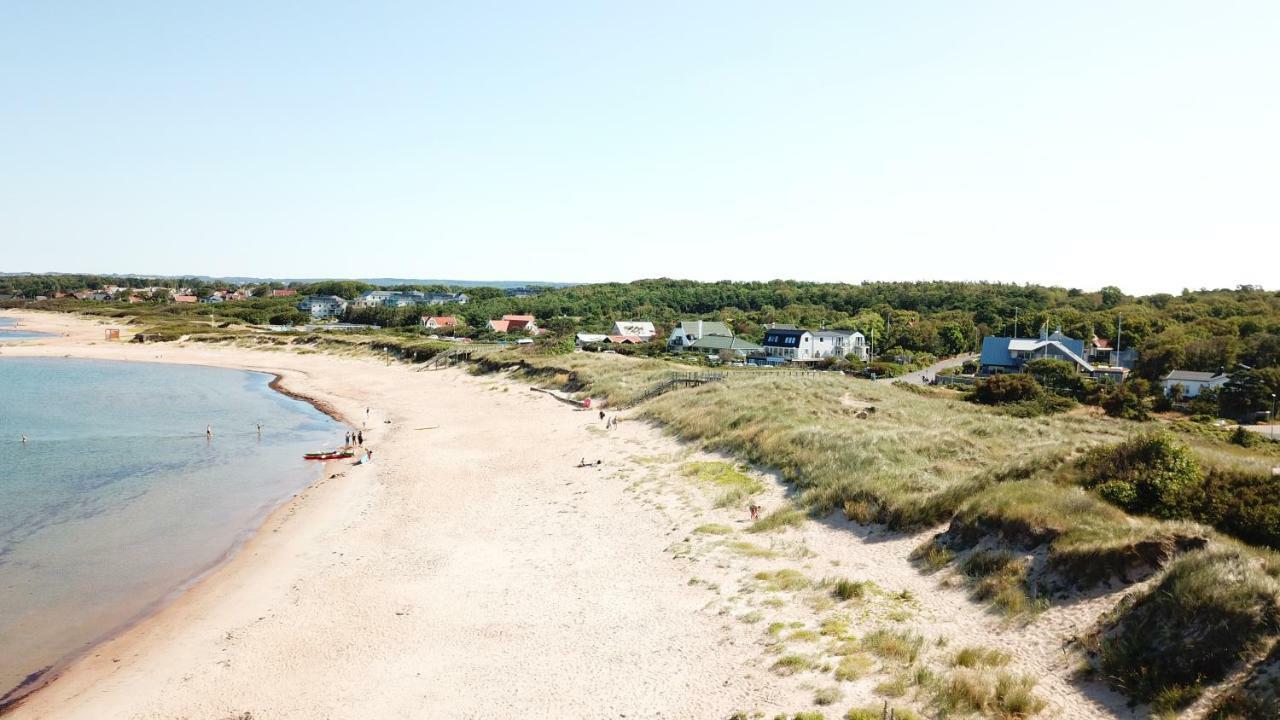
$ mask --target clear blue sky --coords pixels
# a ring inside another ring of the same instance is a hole
[[[507,278],[586,281],[665,276],[699,279],[980,279],[1154,291],[1280,281],[1280,2],[649,2],[645,3],[173,2],[7,0],[0,13],[0,270],[276,276]]]

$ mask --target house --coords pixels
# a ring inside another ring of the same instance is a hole
[[[526,332],[530,334],[539,334],[540,331],[536,325],[536,321],[533,315],[505,315],[499,320],[489,320],[488,325],[492,331],[504,333],[515,332]]]
[[[616,321],[608,334],[614,336],[627,336],[640,338],[642,342],[646,342],[656,336],[656,330],[652,322],[640,321]]]
[[[812,333],[806,330],[774,327],[765,331],[763,347],[765,356],[786,361],[809,361],[814,359],[814,337]]]
[[[273,297],[292,297],[297,295],[297,290],[291,289],[272,289],[270,296]]]
[[[984,337],[980,359],[979,375],[988,375],[1021,372],[1025,364],[1031,360],[1044,358],[1064,360],[1075,365],[1078,371],[1091,374],[1095,371],[1093,365],[1084,359],[1084,342],[1064,335],[1060,328],[1050,335],[1044,328],[1039,339],[1031,339],[989,336]]]
[[[139,296],[134,294],[130,294],[127,298],[126,302],[130,304],[138,304],[144,302],[143,298]]]
[[[445,293],[433,292],[424,294],[422,301],[425,305],[439,305],[448,303],[465,304],[469,301],[469,296],[464,293]]]
[[[607,343],[610,337],[604,334],[584,333],[577,333],[575,337],[576,343],[580,346],[595,343]]]
[[[842,358],[852,354],[864,362],[869,361],[869,348],[864,335],[860,332],[848,330],[829,330],[823,329],[813,333],[813,350],[815,358]]]
[[[737,337],[715,334],[708,334],[683,347],[686,349],[711,355],[719,355],[723,353],[729,353],[738,357],[744,357],[748,355],[764,353],[765,347]]]
[[[203,298],[199,299],[199,302],[203,304],[212,304],[221,303],[225,301],[223,296],[217,293],[215,293]]]
[[[1226,384],[1230,377],[1226,374],[1221,372],[1203,372],[1179,370],[1173,370],[1160,380],[1165,394],[1168,395],[1172,393],[1175,386],[1181,386],[1183,397],[1188,398],[1198,397],[1204,390],[1219,388]]]
[[[313,319],[324,319],[340,317],[346,311],[347,303],[343,298],[331,295],[323,296],[313,296],[306,296],[297,306],[299,310],[309,313]]]
[[[172,300],[176,303],[198,303],[198,298],[193,294],[175,294]]]
[[[1099,338],[1095,334],[1087,348],[1084,357],[1091,363],[1133,370],[1136,365],[1137,355],[1136,349],[1116,350],[1110,340]]]
[[[733,337],[733,333],[724,322],[715,321],[692,320],[694,321],[683,321],[673,329],[668,341],[668,348],[674,351],[680,351],[692,347],[693,343],[707,336]]]
[[[522,299],[536,296],[539,292],[537,289],[525,287],[519,287],[515,288],[509,288],[504,291],[505,297],[513,299]]]
[[[459,319],[454,316],[428,316],[424,315],[420,317],[423,328],[430,329],[455,328],[460,325]]]

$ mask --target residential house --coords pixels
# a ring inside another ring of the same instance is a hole
[[[642,342],[647,342],[657,335],[653,322],[641,321],[616,321],[608,334],[612,336],[623,336],[640,338]]]
[[[578,346],[596,343],[603,343],[608,342],[609,336],[604,334],[588,333],[577,333],[575,339]]]
[[[539,292],[537,289],[525,287],[518,287],[516,288],[509,288],[504,291],[506,297],[514,299],[519,299],[532,297],[536,296]]]
[[[1085,358],[1091,363],[1097,365],[1103,365],[1133,370],[1136,365],[1137,355],[1136,349],[1131,349],[1116,350],[1110,340],[1100,338],[1094,335],[1086,350]]]
[[[1066,336],[1059,329],[1050,335],[1045,327],[1039,339],[986,336],[983,340],[980,362],[979,375],[986,375],[1021,372],[1025,364],[1031,360],[1045,358],[1064,360],[1071,363],[1081,372],[1094,374],[1094,366],[1083,358],[1085,351],[1083,341]]]
[[[433,292],[424,294],[422,301],[425,305],[438,305],[450,303],[465,304],[469,301],[469,296],[464,293],[447,293]]]
[[[796,361],[800,362],[814,360],[814,335],[807,330],[776,327],[765,331],[763,347],[766,357],[778,362]]]
[[[743,339],[731,336],[715,334],[707,334],[689,344],[682,347],[690,351],[700,352],[709,355],[719,355],[726,353],[739,357],[763,353],[766,348],[762,346]]]
[[[341,317],[347,308],[347,303],[343,298],[331,295],[321,296],[306,296],[297,306],[299,310],[309,313],[313,319],[325,319]]]
[[[176,294],[172,296],[175,303],[197,303],[198,299],[196,295],[192,294]]]
[[[708,336],[733,337],[733,333],[724,322],[715,321],[692,320],[694,321],[683,321],[673,329],[668,341],[668,348],[674,351],[680,351],[691,347],[697,341]]]
[[[215,293],[200,299],[199,302],[203,304],[213,304],[222,303],[226,300],[222,294]]]
[[[270,297],[292,297],[297,295],[297,290],[293,289],[272,289]]]
[[[431,316],[423,315],[421,318],[422,327],[433,330],[438,329],[452,329],[458,327],[460,323],[459,319],[454,316]]]
[[[540,332],[533,315],[505,315],[499,320],[489,320],[488,325],[492,331],[504,333],[517,332],[525,332],[531,334],[539,334]]]
[[[815,358],[842,358],[852,354],[864,362],[869,361],[869,348],[864,335],[857,331],[845,330],[823,330],[813,332],[813,352]]]
[[[1204,390],[1220,388],[1228,382],[1229,376],[1222,372],[1203,372],[1179,370],[1173,370],[1160,380],[1165,394],[1168,395],[1172,393],[1175,386],[1181,386],[1183,398],[1192,398],[1201,394]]]

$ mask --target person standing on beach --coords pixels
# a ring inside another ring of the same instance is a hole
[[[357,443],[361,446],[363,446],[363,432],[358,430],[357,435]]]

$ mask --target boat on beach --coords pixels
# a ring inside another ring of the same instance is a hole
[[[304,454],[304,459],[311,460],[332,460],[347,459],[355,456],[352,451],[335,451]]]

